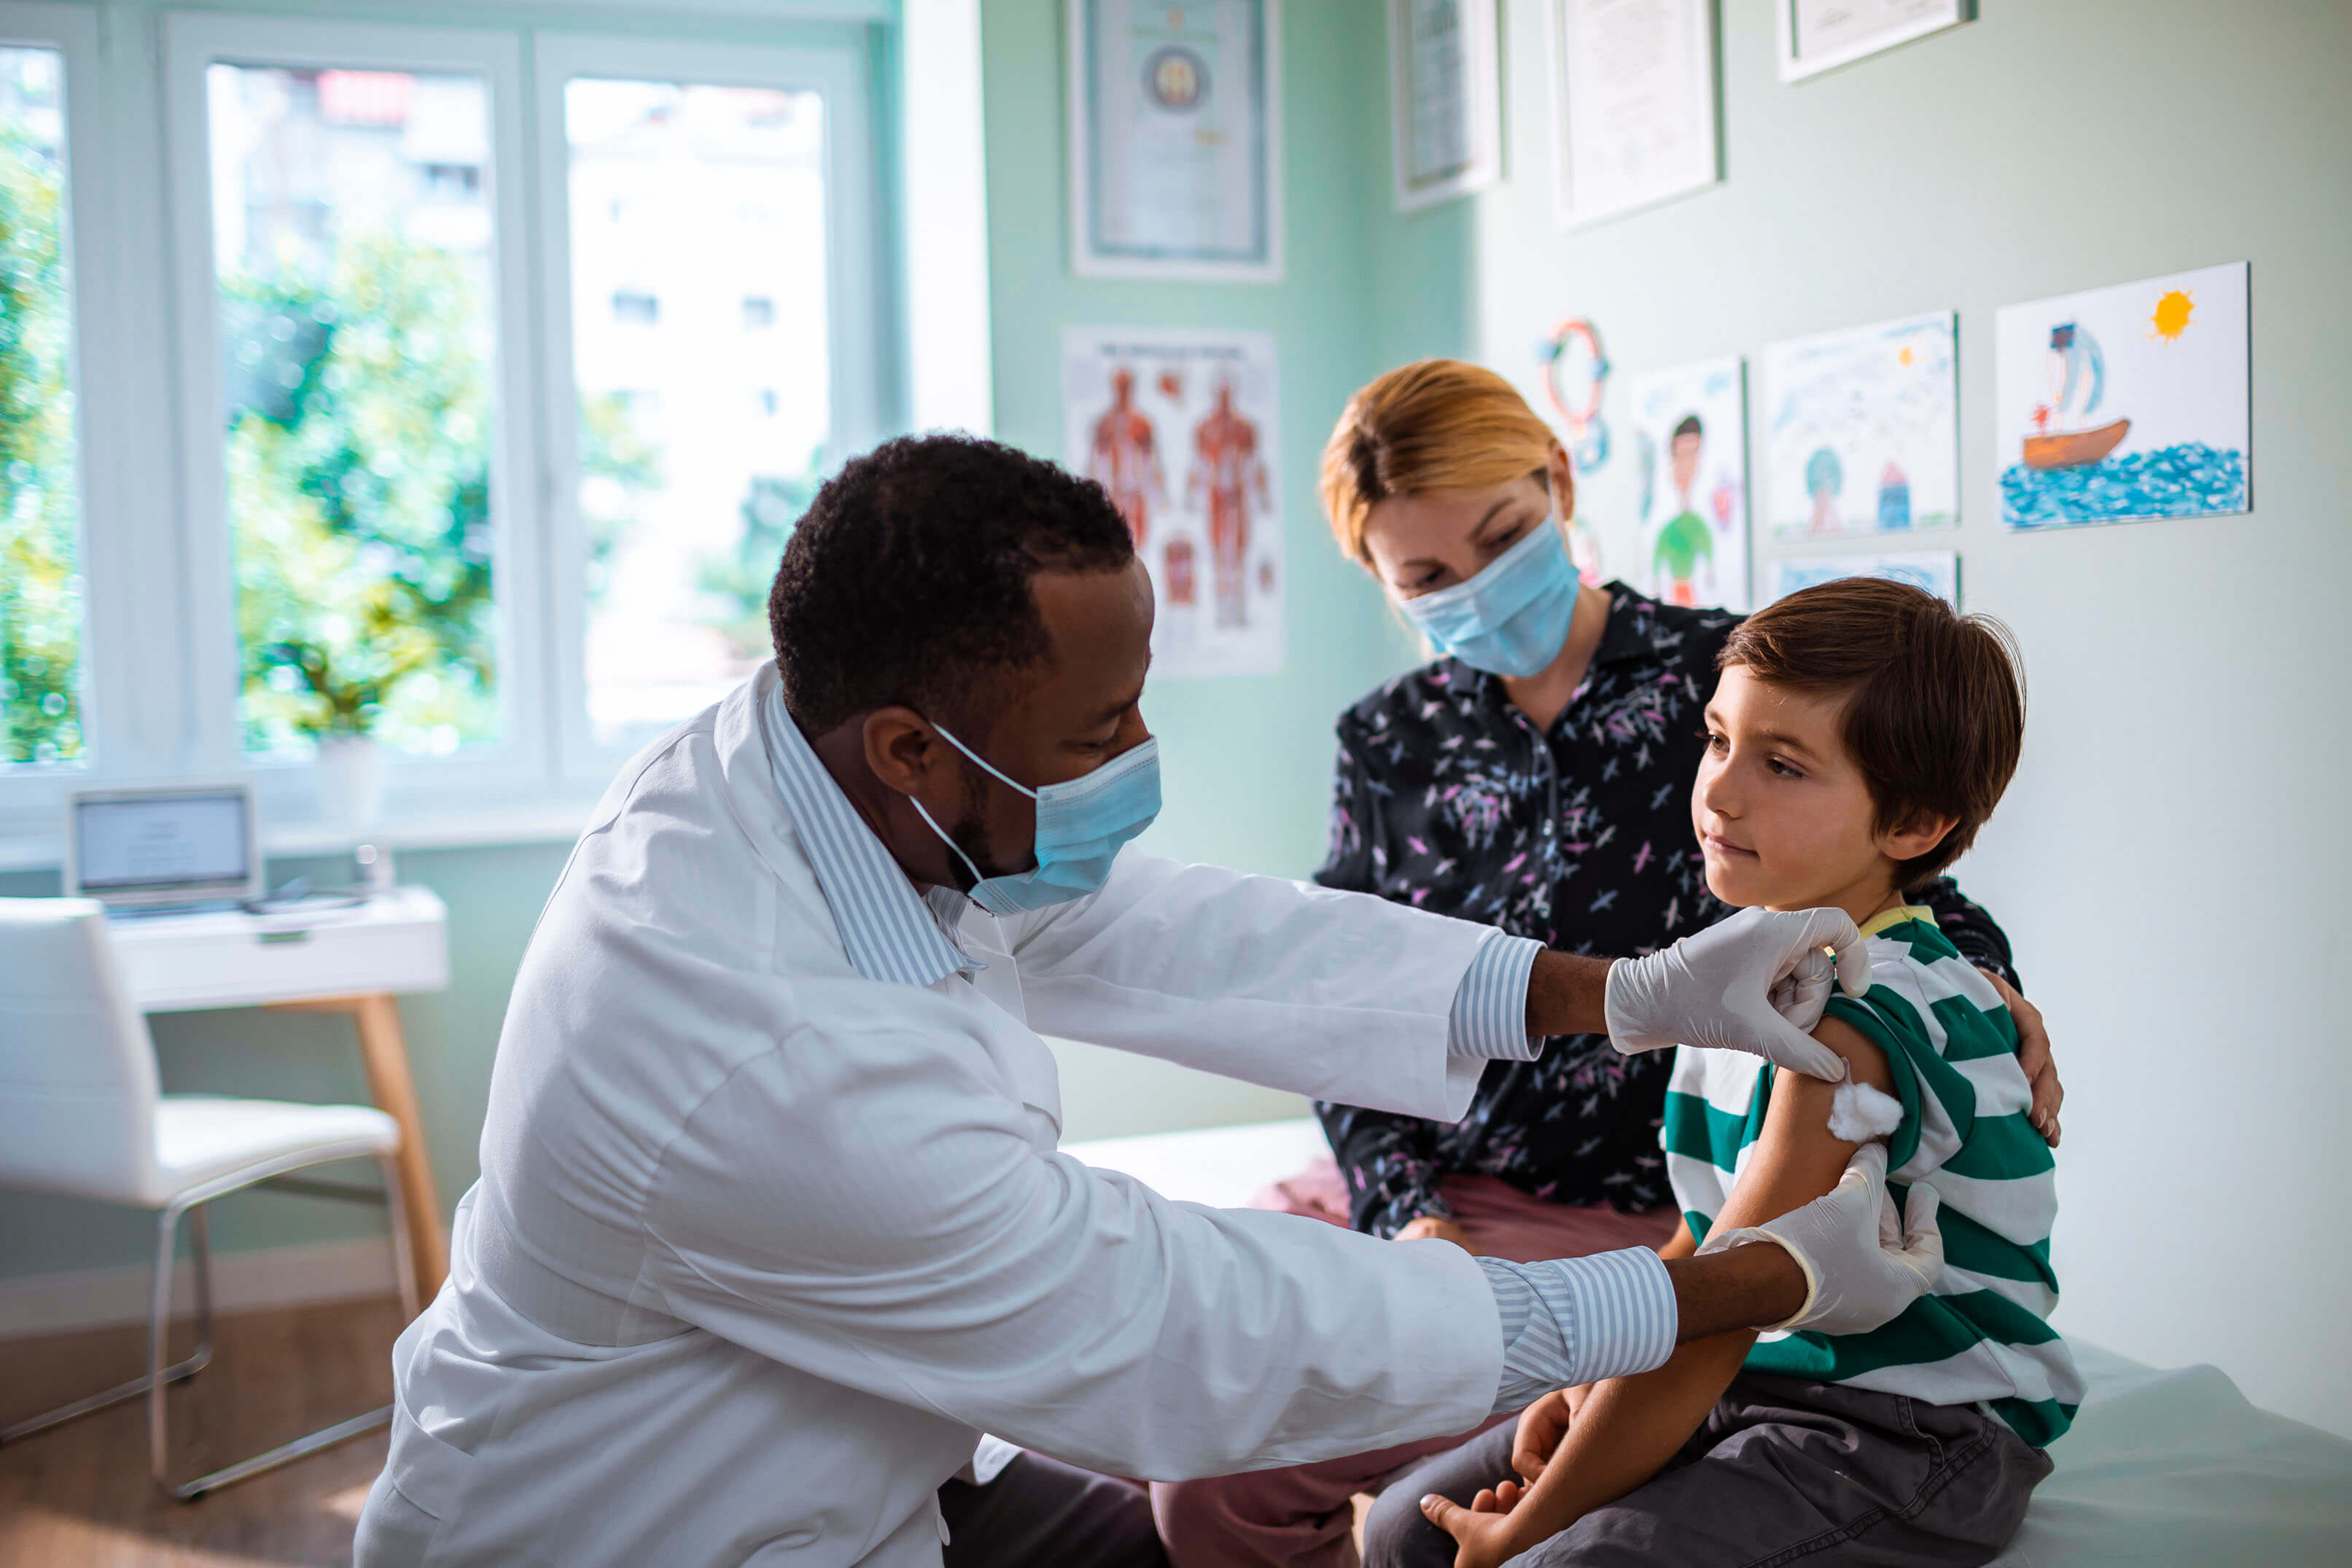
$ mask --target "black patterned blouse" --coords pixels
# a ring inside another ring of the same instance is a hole
[[[1689,791],[1704,748],[1703,711],[1717,678],[1714,660],[1738,615],[1671,607],[1612,582],[1612,609],[1586,679],[1545,735],[1507,698],[1500,680],[1447,657],[1390,682],[1342,714],[1328,854],[1315,881],[1485,923],[1570,952],[1638,956],[1706,926],[1730,912],[1708,892],[1690,820]],[[1453,1124],[1328,1103],[1317,1107],[1349,1191],[1354,1226],[1386,1238],[1417,1216],[1449,1214],[1436,1185],[1444,1175],[1494,1175],[1543,1199],[1639,1210],[1672,1206],[1658,1141],[1670,1051],[1626,1058],[1600,1035],[1552,1038],[1536,1061],[1490,1062],[1467,1116]],[[1969,961],[2012,977],[2006,936],[1946,878],[1921,896]]]

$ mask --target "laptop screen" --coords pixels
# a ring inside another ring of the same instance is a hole
[[[186,889],[193,892],[246,883],[250,873],[247,804],[242,791],[170,792],[142,798],[76,801],[75,823],[79,891],[91,894]]]

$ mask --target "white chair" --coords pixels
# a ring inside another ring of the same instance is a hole
[[[146,1375],[0,1430],[1,1444],[145,1394],[152,1476],[162,1490],[184,1501],[390,1422],[389,1405],[182,1484],[169,1479],[165,1393],[170,1384],[196,1375],[212,1358],[212,1283],[205,1204],[233,1192],[330,1162],[372,1156],[383,1166],[397,1277],[407,1318],[417,1312],[406,1216],[390,1163],[401,1137],[393,1118],[373,1108],[161,1094],[151,1034],[122,987],[103,909],[95,901],[0,899],[0,1185],[69,1195],[159,1211]],[[183,1214],[191,1218],[199,1343],[189,1358],[167,1367],[163,1363],[172,1301],[177,1225]],[[344,1194],[315,1184],[288,1184],[314,1193]]]

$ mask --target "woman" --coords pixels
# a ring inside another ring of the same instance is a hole
[[[1689,819],[1689,788],[1703,747],[1701,713],[1716,682],[1715,657],[1738,615],[1662,604],[1622,584],[1580,585],[1564,547],[1575,491],[1565,451],[1507,381],[1462,361],[1427,361],[1383,375],[1352,397],[1323,454],[1321,496],[1337,540],[1440,651],[1435,661],[1382,685],[1341,716],[1329,853],[1316,880],[1491,924],[1570,951],[1650,950],[1705,927],[1729,912],[1707,892]],[[1433,1238],[1523,1260],[1663,1241],[1674,1226],[1658,1141],[1667,1062],[1618,1052],[1602,1036],[1543,1040],[1536,1060],[1490,1064],[1467,1117],[1453,1126],[1342,1105],[1318,1105],[1338,1167],[1283,1183],[1277,1204],[1401,1240]],[[1154,1488],[1154,1507],[1176,1568],[1353,1568],[1350,1498],[1416,1458],[1460,1441],[1446,1438],[1313,1466]],[[2007,939],[1986,915],[1941,878],[1918,892],[1958,948],[2000,987],[2027,1038],[2037,1126],[2055,1144],[2058,1093],[2038,1015],[2015,993]]]

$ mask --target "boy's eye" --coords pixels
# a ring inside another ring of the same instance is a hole
[[[1802,773],[1793,766],[1779,758],[1770,758],[1769,766],[1776,773],[1783,777],[1793,779],[1802,779]]]
[[[1708,728],[1703,728],[1696,733],[1706,741],[1710,751],[1720,751],[1727,748],[1727,743],[1725,737],[1719,733]]]

